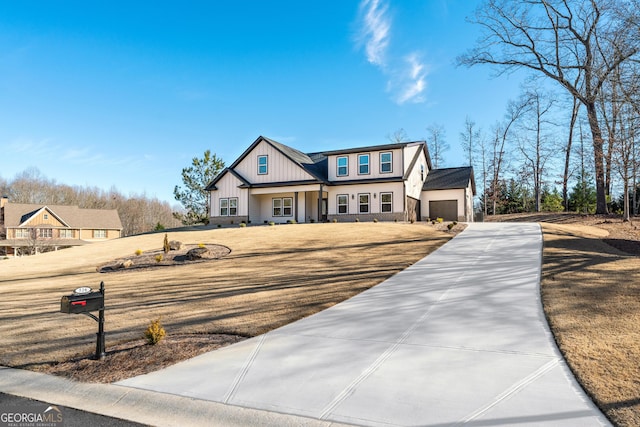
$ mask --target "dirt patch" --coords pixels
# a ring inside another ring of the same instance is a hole
[[[157,268],[216,260],[228,255],[231,251],[230,247],[214,244],[183,245],[180,250],[172,250],[166,253],[161,249],[146,251],[136,251],[140,253],[131,256],[119,258],[101,265],[97,267],[97,272],[104,273],[141,269]],[[189,256],[190,251],[202,249],[196,258]]]
[[[150,345],[143,339],[110,346],[103,360],[96,360],[86,355],[79,355],[67,361],[56,363],[44,363],[21,366],[31,370],[65,377],[75,380],[85,382],[89,380],[93,382],[110,383],[126,379],[134,376],[146,374],[187,359],[247,339],[243,336],[224,334],[185,334],[168,336],[155,345]]]

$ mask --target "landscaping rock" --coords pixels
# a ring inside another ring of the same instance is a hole
[[[199,247],[191,249],[186,254],[188,259],[191,260],[203,259],[205,255],[209,253],[208,249],[204,247]]]
[[[126,260],[122,262],[122,267],[124,268],[128,268],[132,266],[133,265],[133,261],[131,260]]]
[[[180,250],[182,246],[182,242],[173,240],[169,242],[169,246],[170,250]]]

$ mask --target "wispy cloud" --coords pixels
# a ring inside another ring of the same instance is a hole
[[[420,103],[425,101],[424,92],[427,86],[426,79],[428,68],[419,53],[415,51],[407,55],[389,55],[392,27],[392,21],[390,16],[388,4],[383,0],[362,0],[360,4],[361,25],[360,34],[360,42],[364,47],[365,54],[368,62],[378,67],[388,78],[387,89],[394,101],[400,105],[407,103]]]
[[[396,96],[396,102],[399,104],[410,103],[420,103],[425,101],[423,93],[426,88],[426,84],[427,68],[416,51],[415,52],[408,55],[404,58],[404,68],[399,79],[399,90]]]
[[[364,40],[367,60],[374,65],[385,66],[385,55],[389,43],[391,24],[391,20],[388,15],[388,6],[380,0],[363,0],[360,5],[360,9],[362,14],[363,24],[361,35]]]

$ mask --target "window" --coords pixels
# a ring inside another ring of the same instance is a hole
[[[423,164],[420,165],[421,181],[423,181],[424,183],[425,178],[424,176],[425,168]]]
[[[94,230],[93,233],[93,237],[96,238],[106,238],[107,236],[106,230]]]
[[[279,216],[293,216],[293,198],[276,198],[272,199],[272,213],[274,217]]]
[[[349,196],[344,194],[342,195],[337,195],[337,213],[340,214],[347,214],[348,212],[348,200]]]
[[[48,214],[44,214],[43,217],[44,220],[48,220]]]
[[[393,193],[380,193],[381,211],[383,213],[388,213],[392,212]]]
[[[359,199],[359,213],[368,213],[370,212],[369,207],[369,200],[370,194],[366,193],[367,194],[360,194],[358,195]]]
[[[293,199],[291,198],[283,198],[283,216],[293,216]]]
[[[358,173],[362,175],[363,174],[369,174],[369,154],[360,154],[362,155],[358,155],[358,162],[359,168]]]
[[[39,234],[41,238],[52,238],[53,236],[52,229],[40,229],[39,232]]]
[[[230,198],[229,201],[229,216],[236,216],[237,214],[237,209],[238,199],[236,198]]]
[[[223,199],[220,199],[220,216],[228,216],[229,214],[229,199],[225,198],[221,198]]]
[[[30,229],[26,229],[22,228],[24,229],[16,229],[15,232],[15,238],[30,238],[31,236],[31,231]]]
[[[380,172],[383,173],[391,173],[392,171],[392,152],[383,152],[381,153],[380,154]]]
[[[344,156],[340,156],[342,157],[337,157],[337,176],[347,176],[349,172],[348,171],[348,157]]]
[[[268,156],[266,155],[260,155],[257,157],[258,165],[258,174],[260,175],[264,175],[268,174]]]
[[[277,216],[282,216],[282,199],[272,199],[272,214],[274,217]]]
[[[220,216],[237,216],[237,206],[238,198],[223,198],[219,200],[220,206]]]
[[[73,230],[67,229],[61,229],[60,231],[59,229],[60,238],[73,238]]]

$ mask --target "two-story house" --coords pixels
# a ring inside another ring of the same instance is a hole
[[[433,170],[425,142],[406,142],[305,154],[281,143],[261,136],[235,161],[214,178],[207,188],[210,193],[210,222],[214,224],[284,222],[349,221],[370,221],[374,219],[382,221],[417,221],[440,216],[447,220],[472,221],[475,187],[472,168],[456,168]],[[430,181],[429,176],[435,173],[440,179]],[[450,171],[438,175],[437,171]]]
[[[0,235],[0,251],[7,255],[33,254],[44,251],[66,247],[83,245],[90,242],[101,241],[120,237],[123,228],[117,210],[105,209],[82,209],[77,206],[25,204],[10,203],[6,197],[1,197],[0,202],[0,225],[2,229]]]

